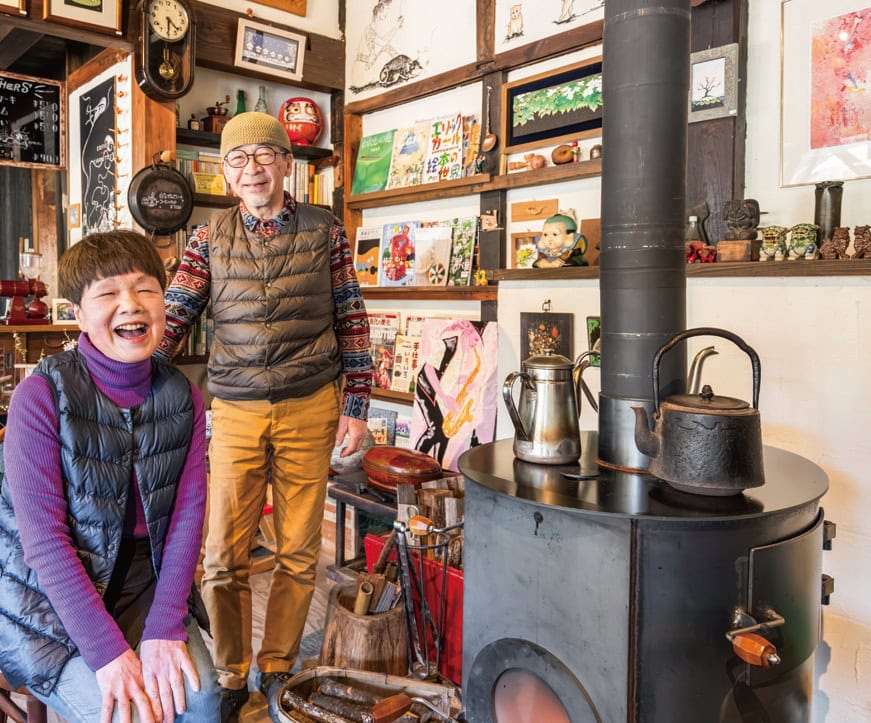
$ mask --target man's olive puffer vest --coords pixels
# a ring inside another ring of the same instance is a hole
[[[211,313],[215,325],[208,367],[208,389],[214,396],[227,400],[268,400],[273,402],[308,395],[341,376],[340,354],[334,329],[335,309],[330,274],[330,232],[334,217],[327,211],[305,204],[298,204],[288,226],[278,235],[262,239],[245,229],[239,207],[219,213],[210,223],[209,258],[211,281]]]
[[[165,538],[174,503],[177,487],[190,446],[194,413],[189,382],[180,372],[155,359],[151,394],[136,408],[120,409],[98,390],[87,371],[84,360],[76,350],[47,357],[34,372],[46,379],[53,390],[57,404],[63,480],[68,500],[69,527],[73,546],[101,597],[110,580],[120,545],[131,478],[136,473],[151,545],[154,568],[159,575]],[[26,565],[7,481],[0,476],[0,669],[14,688],[22,685],[45,694],[51,693],[67,661],[78,652],[40,586],[35,573]]]

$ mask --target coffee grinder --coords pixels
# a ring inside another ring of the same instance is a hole
[[[38,279],[41,269],[42,255],[32,250],[25,251],[24,239],[20,239],[19,246],[19,254],[20,280],[0,280],[0,297],[11,297],[6,316],[1,323],[8,325],[44,325],[49,324],[47,304],[40,299],[47,294],[46,285]],[[28,297],[32,297],[29,303],[25,303]]]

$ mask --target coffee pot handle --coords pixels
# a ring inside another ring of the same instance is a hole
[[[708,335],[717,336],[732,341],[750,357],[752,367],[753,385],[753,391],[752,406],[758,409],[761,374],[761,364],[757,353],[742,339],[732,332],[718,328],[708,327],[700,327],[680,332],[674,336],[659,349],[654,356],[652,373],[654,410],[656,415],[659,416],[659,378],[660,362],[663,355],[679,343],[689,338]]]
[[[516,407],[513,396],[513,391],[514,385],[517,379],[521,379],[525,387],[532,392],[536,389],[529,375],[524,372],[518,372],[516,371],[509,374],[504,381],[502,391],[503,398],[511,420],[514,426],[517,436],[526,441],[530,439],[529,432],[519,414]]]

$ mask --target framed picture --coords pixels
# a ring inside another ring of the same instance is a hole
[[[588,350],[599,352],[601,348],[601,321],[599,316],[590,316],[586,318],[586,324],[588,344]],[[598,352],[596,355],[590,357],[591,366],[601,366],[601,356]]]
[[[52,323],[60,325],[73,325],[77,324],[73,309],[73,304],[69,300],[62,298],[53,298],[51,306]]]
[[[781,7],[781,186],[807,185],[827,180],[848,180],[871,177],[871,95],[865,87],[871,68],[871,0],[829,0],[823,4],[815,0],[783,0]]]
[[[306,40],[305,36],[240,18],[238,24],[234,64],[238,67],[246,68],[292,80],[302,80],[303,64]]]
[[[738,76],[737,71],[738,43],[727,45],[698,52],[691,54],[691,67],[688,118],[689,122],[703,121],[737,114],[738,96]]]
[[[512,264],[512,268],[533,268],[532,264],[537,260],[538,252],[536,245],[536,240],[541,232],[534,232],[526,231],[511,233],[512,245],[512,253],[511,258]]]
[[[49,20],[80,28],[117,35],[122,35],[122,5],[121,0],[44,0],[43,19]]]
[[[572,334],[573,330],[573,314],[544,312],[540,313],[521,312],[520,319],[521,362],[533,356],[537,356],[548,353],[560,354],[572,360],[574,359]]]
[[[263,5],[275,8],[297,15],[305,17],[307,13],[307,0],[255,0],[256,4]]]
[[[598,57],[589,60],[504,84],[502,99],[503,134],[506,154],[546,144],[553,144],[590,135],[589,131],[599,131],[602,126],[602,59]]]
[[[0,12],[10,13],[8,14],[26,15],[27,13],[25,2],[27,0],[0,0]]]
[[[68,210],[68,228],[80,228],[81,224],[80,205],[79,203],[74,203],[69,205]]]

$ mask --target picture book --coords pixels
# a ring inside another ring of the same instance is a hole
[[[378,268],[379,254],[382,230],[382,226],[362,226],[357,228],[356,235],[355,268],[359,284],[363,286],[378,286]]]
[[[395,313],[371,313],[368,315],[370,330],[370,352],[373,364],[373,385],[379,388],[390,389],[392,377],[395,342],[399,327],[399,315]]]
[[[397,415],[396,424],[394,445],[406,449],[411,448],[411,415]]]
[[[428,148],[429,122],[423,122],[407,128],[397,129],[394,138],[390,169],[387,185],[388,189],[408,187],[421,183],[424,163]]]
[[[364,137],[360,140],[351,191],[352,195],[381,191],[386,188],[391,160],[395,130],[392,130]]]
[[[415,241],[415,265],[413,286],[446,286],[451,253],[452,235],[452,227],[451,223],[433,222],[421,223],[416,232]]]
[[[422,338],[398,334],[395,341],[395,347],[393,373],[391,389],[400,392],[413,393],[415,389],[415,382]]]
[[[479,120],[476,115],[463,116],[464,131],[463,148],[463,176],[474,175],[476,165],[475,163],[480,150],[479,145],[480,145],[481,125]]]
[[[447,282],[447,286],[468,286],[471,282],[473,265],[478,235],[478,219],[475,217],[455,218],[452,223],[452,240]]]
[[[375,406],[370,406],[368,417],[368,425],[373,434],[376,444],[395,445],[396,427],[398,412]]]
[[[422,182],[426,184],[447,180],[460,179],[463,174],[463,128],[464,124],[462,113],[435,119],[430,122],[430,128],[428,150],[425,162]]]
[[[418,221],[406,221],[385,224],[382,229],[379,268],[379,285],[387,287],[409,286],[413,285],[414,273],[415,245],[416,233],[418,225]]]
[[[497,381],[497,323],[450,319],[428,319],[424,326],[412,414],[411,440],[413,448],[433,456],[445,470],[457,470],[457,461],[461,454],[473,445],[494,441],[499,391]]]

